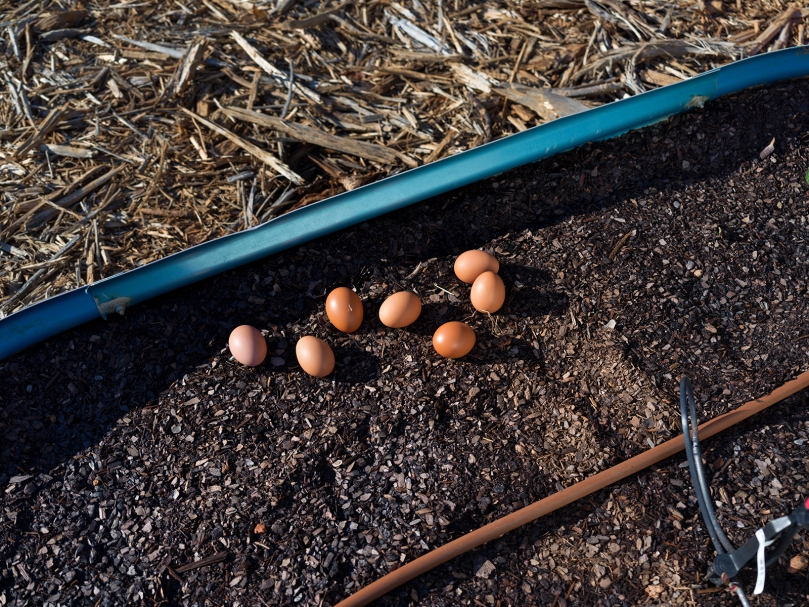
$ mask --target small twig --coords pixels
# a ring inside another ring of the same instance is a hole
[[[584,55],[582,62],[583,66],[586,66],[587,64],[589,54],[595,42],[598,33],[601,27],[601,21],[596,18],[594,28],[586,49]]]
[[[29,122],[31,126],[35,128],[36,126],[29,102],[26,95],[21,83],[17,93],[25,115]]]
[[[625,245],[629,238],[636,234],[636,230],[633,229],[624,234],[612,250],[608,256],[611,261],[614,261],[617,255],[621,248]]]
[[[81,237],[81,233],[75,236],[67,243],[63,246],[47,260],[42,262],[27,265],[15,268],[15,271],[37,268],[49,265],[59,260],[61,256],[76,244]]]
[[[8,26],[7,30],[9,39],[11,43],[14,54],[18,62],[21,60],[20,52],[16,35],[13,26]]]
[[[23,111],[18,95],[17,90],[11,78],[7,72],[4,72],[4,77],[6,81],[7,87],[9,89],[10,97],[16,110],[18,114],[22,115]]]
[[[37,131],[14,152],[13,157],[21,158],[26,155],[28,151],[37,148],[44,137],[57,127],[62,117],[62,112],[58,109],[53,109],[41,123]]]
[[[176,59],[182,59],[186,49],[180,48],[173,48],[147,42],[140,42],[114,33],[111,37],[123,41],[148,51],[160,53]]]
[[[455,297],[457,297],[457,295],[447,290],[435,283],[434,282],[434,286],[440,290],[446,293]]]
[[[519,69],[524,58],[529,55],[536,41],[536,37],[530,37],[522,46],[509,77],[508,82],[512,84]]]
[[[133,160],[126,158],[114,153],[107,149],[99,145],[92,143],[93,148],[103,153],[130,164],[137,164]]]
[[[252,227],[253,223],[253,213],[255,198],[255,193],[258,179],[254,177],[250,192],[246,208],[246,227],[248,228]]]
[[[44,205],[49,206],[60,212],[66,212],[78,219],[82,219],[83,217],[82,215],[71,210],[67,208],[64,208],[58,205],[58,204],[47,199],[43,199],[42,201]]]
[[[190,211],[182,209],[165,209],[144,207],[140,207],[136,211],[144,215],[159,217],[188,218],[193,218],[193,215]]]
[[[180,583],[184,585],[184,581],[172,567],[168,565],[166,565],[166,569],[170,576]]]
[[[226,560],[229,554],[228,551],[223,551],[202,559],[198,561],[186,564],[176,568],[175,572],[179,574]]]
[[[289,70],[289,83],[288,88],[287,95],[284,106],[281,113],[281,119],[285,118],[288,112],[292,99],[294,84],[294,66],[292,61],[288,58]]]
[[[408,279],[412,279],[419,274],[426,265],[427,264],[423,265],[422,264],[421,260],[417,265],[415,269],[405,278]]]
[[[291,121],[286,121],[255,111],[250,111],[235,107],[226,107],[222,109],[226,116],[240,120],[250,122],[271,128],[293,137],[303,142],[365,158],[376,162],[393,165],[399,160],[412,167],[418,166],[412,159],[383,145],[360,141],[352,138],[333,135],[317,128]]]
[[[138,199],[133,197],[133,199],[128,210],[131,213],[136,209],[138,205],[149,200],[151,196],[158,187],[158,183],[162,178],[165,167],[166,153],[168,146],[168,144],[164,141],[161,147],[160,157],[157,170],[153,175],[149,185],[146,191],[142,197]]]
[[[276,201],[271,204],[261,217],[260,221],[262,222],[269,218],[270,214],[279,209],[292,203],[291,197],[296,193],[296,189],[289,185],[287,188]]]
[[[69,207],[77,203],[86,196],[108,182],[116,175],[123,170],[124,166],[123,165],[112,169],[105,174],[68,195],[52,203],[49,201],[43,201],[43,204],[48,204],[51,206],[55,206],[59,209],[47,209],[34,216],[27,225],[27,229],[31,229],[39,226],[43,224],[58,211],[64,211]]]
[[[248,110],[252,110],[255,103],[257,97],[259,84],[261,79],[261,72],[257,70],[254,75],[250,88],[247,106],[246,106]]]
[[[287,75],[267,61],[259,52],[256,48],[251,45],[246,39],[237,32],[233,31],[230,35],[252,60],[264,71],[273,78],[286,78]],[[322,104],[322,100],[319,94],[305,87],[298,86],[293,84],[294,89],[297,93],[318,104]]]
[[[77,228],[83,225],[102,213],[110,210],[114,207],[114,203],[120,190],[119,190],[114,182],[113,182],[108,189],[104,199],[100,206],[79,221],[75,223],[65,230],[63,231],[69,234]]]
[[[600,95],[616,92],[625,88],[625,84],[621,82],[613,81],[590,86],[563,88],[554,89],[554,92],[567,97],[584,97]]]
[[[113,33],[113,37],[120,40],[146,50],[163,54],[175,59],[182,59],[187,49],[167,47],[147,42],[141,42],[134,40]],[[228,64],[212,59],[206,59],[204,62],[205,64],[217,67],[226,67]]]
[[[46,270],[45,268],[41,268],[34,273],[19,289],[0,306],[0,309],[4,311],[9,309],[10,305],[20,299],[31,286],[38,284],[40,277],[44,274]]]
[[[149,142],[150,138],[134,126],[135,125],[120,115],[114,112],[113,113],[114,117],[122,124],[130,129],[142,139],[147,142]]]

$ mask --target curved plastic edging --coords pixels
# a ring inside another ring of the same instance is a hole
[[[730,64],[685,81],[557,120],[302,208],[277,218],[255,228],[207,242],[149,264],[34,305],[0,320],[0,360],[29,346],[98,316],[113,312],[233,268],[525,164],[537,161],[595,140],[610,138],[658,121],[721,96],[754,86],[809,75],[809,47],[797,47],[757,56]]]
[[[82,289],[75,289],[50,298],[31,306],[0,320],[0,360],[26,347],[69,329],[99,318],[99,312],[94,300]]]

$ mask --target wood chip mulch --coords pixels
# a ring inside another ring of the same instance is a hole
[[[367,582],[447,541],[679,434],[678,376],[691,375],[703,420],[770,391],[809,366],[807,227],[809,84],[804,80],[746,92],[617,139],[593,144],[423,203],[128,310],[125,318],[93,322],[0,362],[0,605],[332,605]],[[380,600],[379,605],[729,605],[737,600],[704,584],[713,552],[699,515],[683,456],[675,457],[441,567]],[[809,413],[802,393],[704,444],[720,521],[738,545],[766,521],[792,510],[809,492]],[[504,309],[491,317],[473,313],[465,286],[451,272],[456,254],[479,246],[498,255],[508,295]],[[805,563],[809,542],[800,537],[772,571],[756,605],[807,604],[807,570],[787,574],[787,562]],[[325,295],[338,284],[354,287],[364,302],[367,318],[357,334],[343,335],[330,328],[324,312]],[[432,332],[443,321],[464,319],[475,328],[479,341],[469,356],[456,362],[438,358],[429,346]],[[334,375],[320,381],[304,375],[295,363],[294,342],[304,334],[316,334],[331,343],[338,362]],[[401,289],[414,289],[425,303],[422,317],[406,331],[384,329],[375,316],[384,296]],[[264,365],[250,370],[231,361],[226,345],[231,328],[250,323],[266,333],[270,352]]]

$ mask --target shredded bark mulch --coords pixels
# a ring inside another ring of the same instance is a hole
[[[809,118],[809,82],[797,81],[721,100],[657,125],[510,172],[128,310],[125,318],[91,323],[0,362],[0,604],[333,605],[356,589],[432,548],[679,434],[678,378],[692,376],[702,420],[769,392],[807,367],[807,155],[803,143]],[[379,601],[380,605],[726,605],[737,600],[703,583],[714,554],[699,515],[684,458],[675,457],[434,570]],[[764,523],[793,509],[807,493],[809,415],[803,393],[706,442],[706,457],[720,520],[734,542],[743,543]],[[504,308],[492,317],[475,313],[451,268],[456,254],[480,246],[499,257],[508,295]],[[756,605],[804,605],[809,595],[806,569],[788,575],[786,560],[809,550],[801,537],[774,568]],[[367,317],[358,333],[344,336],[330,327],[324,312],[325,295],[339,284],[356,288]],[[226,345],[230,329],[245,322],[265,331],[270,349],[266,363],[250,370],[231,361]],[[479,338],[470,355],[456,362],[439,358],[429,346],[433,330],[447,320],[466,320]],[[388,330],[375,317],[383,298],[400,289],[416,290],[424,303],[423,315],[408,331]],[[295,365],[294,342],[309,333],[333,345],[338,365],[332,377],[309,378]]]
[[[570,114],[685,79],[746,56],[804,44],[809,11],[798,3],[640,0],[512,0],[425,2],[419,0],[351,2],[272,0],[184,0],[178,4],[149,0],[31,0],[1,3],[0,31],[0,318],[56,294],[94,282],[217,237],[252,227],[296,208]]]

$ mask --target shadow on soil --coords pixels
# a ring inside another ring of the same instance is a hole
[[[490,179],[318,241],[318,246],[350,258],[337,276],[319,276],[316,267],[306,269],[307,276],[286,276],[289,288],[273,296],[273,282],[259,277],[285,265],[283,253],[138,306],[116,321],[95,321],[30,348],[0,363],[0,428],[4,438],[0,452],[0,485],[5,485],[12,476],[44,473],[98,442],[115,422],[134,408],[155,402],[160,393],[198,366],[205,364],[225,347],[230,329],[239,324],[266,326],[268,319],[280,330],[319,309],[324,303],[306,290],[309,277],[322,284],[358,283],[372,274],[371,267],[385,263],[386,255],[397,252],[401,245],[378,248],[375,242],[394,242],[400,226],[413,221],[440,226],[433,235],[415,247],[422,261],[486,245],[493,238],[519,230],[534,230],[569,220],[573,216],[621,206],[640,190],[653,186],[663,190],[673,187],[684,174],[673,167],[651,179],[638,179],[607,186],[588,176],[581,180],[582,169],[593,165],[598,147],[614,147],[613,141],[593,145]],[[505,308],[516,309],[532,304],[531,315],[565,313],[568,303],[566,294],[554,291],[550,270],[505,263],[501,272],[511,288]],[[338,371],[343,382],[366,382],[378,373],[379,362],[348,346],[345,352],[360,363]],[[422,318],[409,330],[430,338],[434,328],[428,321],[446,321],[462,314],[453,304],[427,304]],[[225,279],[236,274],[242,285],[259,282],[267,302],[259,306],[247,302],[246,293],[229,294]],[[564,179],[582,181],[579,200],[562,200],[555,193]],[[278,370],[266,363],[254,372],[270,375]],[[294,345],[286,345],[287,365],[294,363]],[[745,158],[725,165],[725,172],[734,172]],[[403,255],[387,265],[406,267]],[[270,339],[293,341],[289,333],[280,338],[276,331]],[[476,215],[471,218],[465,200],[471,200]],[[368,332],[379,328],[375,317]],[[632,137],[651,137],[650,133],[641,132]]]

